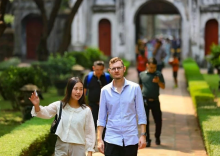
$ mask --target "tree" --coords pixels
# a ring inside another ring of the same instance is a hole
[[[211,54],[210,54],[206,57],[209,62],[210,62],[212,66],[216,68],[219,75],[220,77],[220,45],[213,44],[210,48],[211,52]],[[220,81],[219,79],[219,84],[218,88],[220,91]]]
[[[66,52],[68,48],[71,40],[71,25],[76,14],[83,0],[77,0],[71,10],[70,14],[69,14],[67,19],[65,23],[65,25],[64,32],[62,37],[61,44],[58,50],[59,53],[64,54],[65,50]]]
[[[61,4],[62,0],[56,0],[54,3],[52,10],[50,14],[49,19],[47,18],[46,9],[45,11],[44,1],[42,0],[34,0],[34,1],[36,4],[41,13],[42,20],[43,24],[43,33],[42,33],[40,41],[38,46],[37,49],[38,60],[41,61],[43,61],[47,60],[49,53],[49,52],[47,48],[47,40],[53,28],[55,21],[56,18]]]
[[[211,52],[212,53],[207,56],[207,60],[212,64],[212,66],[216,68],[218,72],[219,75],[220,73],[220,45],[213,44],[210,48]]]
[[[53,28],[54,23],[59,10],[62,2],[65,3],[64,0],[56,0],[54,3],[54,5],[52,11],[50,15],[49,20],[47,18],[43,0],[34,0],[39,10],[40,10],[43,23],[43,34],[42,34],[40,42],[37,49],[38,59],[39,61],[43,61],[47,60],[49,53],[48,49],[47,48],[47,40]],[[77,13],[78,9],[80,6],[83,0],[77,0],[72,8],[70,13],[65,23],[64,32],[62,38],[61,44],[58,51],[62,54],[66,51],[70,43],[71,37],[71,25],[76,13]]]
[[[6,25],[4,21],[4,16],[6,9],[6,5],[7,7],[8,0],[0,0],[0,36],[1,36],[6,28]]]

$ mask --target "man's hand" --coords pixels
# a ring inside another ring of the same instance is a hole
[[[100,140],[98,140],[98,145],[97,145],[99,152],[103,153],[104,155],[104,143],[102,139]]]
[[[160,88],[165,89],[165,84],[164,83],[160,81],[159,76],[155,76],[152,81],[153,82],[158,84]]]
[[[142,135],[139,140],[138,147],[138,149],[141,149],[146,147],[146,136],[144,136]]]
[[[87,156],[92,156],[92,152],[90,150],[87,154]]]
[[[157,76],[154,77],[152,82],[157,83],[161,82],[160,81],[159,77]]]

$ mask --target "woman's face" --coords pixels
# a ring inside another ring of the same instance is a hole
[[[72,95],[71,96],[73,99],[78,101],[82,96],[83,94],[83,84],[81,82],[77,82],[79,83],[76,83],[72,90]]]

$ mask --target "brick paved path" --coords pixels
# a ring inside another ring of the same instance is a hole
[[[150,118],[150,129],[151,133],[150,133],[152,141],[151,143],[151,147],[149,148],[142,149],[138,151],[138,156],[207,156],[204,146],[197,120],[193,106],[192,101],[186,89],[186,85],[183,68],[182,70],[181,68],[178,74],[179,84],[179,88],[173,88],[172,72],[171,68],[164,68],[163,72],[166,83],[166,89],[161,91],[160,99],[161,103],[161,107],[163,115],[163,121],[161,141],[161,145],[159,146],[155,145],[154,132],[155,126],[151,115]],[[127,79],[132,81],[137,82],[137,74],[135,68],[129,69]],[[103,156],[103,154],[97,152],[92,155],[95,156]]]

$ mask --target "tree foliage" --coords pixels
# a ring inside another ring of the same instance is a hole
[[[0,36],[1,36],[6,28],[6,25],[4,21],[4,16],[6,9],[7,3],[8,5],[8,0],[0,0]]]
[[[211,47],[211,53],[207,58],[210,63],[218,70],[218,73],[220,73],[220,45],[213,44]]]

